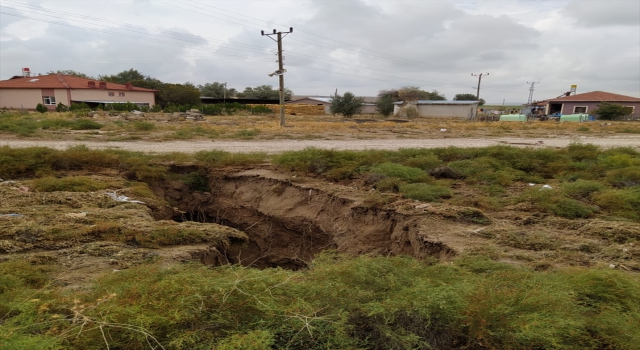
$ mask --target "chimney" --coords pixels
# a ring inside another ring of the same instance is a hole
[[[99,88],[104,89],[106,89],[107,88],[106,83],[107,82],[99,82]]]
[[[22,77],[30,77],[31,75],[30,69],[28,68],[22,68]]]
[[[94,81],[89,81],[88,83],[88,87],[91,88],[96,88],[96,85]]]
[[[127,82],[125,85],[126,89],[131,90],[133,90],[133,87],[131,82]]]

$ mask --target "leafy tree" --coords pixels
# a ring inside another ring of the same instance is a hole
[[[428,92],[421,89],[417,86],[404,86],[398,90],[398,95],[400,100],[406,101],[429,100],[446,100],[446,97],[442,94],[435,90]]]
[[[624,106],[616,103],[608,102],[601,102],[598,106],[592,113],[597,116],[601,119],[606,120],[615,120],[633,113],[633,108]]]
[[[200,105],[200,91],[191,84],[175,84],[165,83],[162,87],[158,95],[159,103],[164,106],[171,105]]]
[[[235,88],[227,88],[226,84],[218,82],[211,83],[207,83],[203,85],[198,85],[198,89],[200,90],[201,96],[211,97],[218,98],[224,98],[225,96],[228,98],[236,96],[237,92]]]
[[[456,101],[478,101],[480,106],[484,105],[486,102],[484,99],[480,98],[480,100],[478,100],[474,94],[468,93],[464,93],[466,94],[456,94],[453,100]]]
[[[86,74],[72,70],[58,70],[54,71],[49,71],[46,73],[47,75],[52,74],[59,74],[84,78],[89,79],[95,79],[95,78]]]
[[[399,100],[398,90],[383,90],[378,93],[378,100],[376,103],[376,110],[384,116],[386,117],[390,116],[393,112],[394,108],[393,102],[395,102]]]
[[[336,114],[341,114],[347,118],[351,118],[353,115],[358,114],[362,111],[364,104],[364,97],[356,97],[352,92],[346,92],[342,97],[336,93],[331,99],[331,103],[330,112],[335,115]]]
[[[120,84],[126,84],[127,82],[140,81],[145,81],[148,77],[136,70],[132,68],[131,69],[123,71],[114,75],[100,75],[98,78],[103,81],[115,83]]]
[[[41,113],[46,113],[48,110],[48,108],[41,103],[38,103],[36,107],[36,111],[40,112]]]
[[[246,87],[244,91],[240,93],[237,93],[237,97],[249,99],[279,99],[279,90],[275,89],[270,85],[262,85],[254,88]],[[293,93],[290,89],[285,88],[285,99],[290,99]]]

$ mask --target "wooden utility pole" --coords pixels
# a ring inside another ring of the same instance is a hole
[[[283,33],[286,35],[293,32],[293,28],[291,26],[288,32],[279,32],[274,29],[272,33],[268,34],[265,34],[264,31],[260,31],[262,36],[267,36],[271,39],[277,42],[278,50],[278,70],[268,75],[271,76],[277,75],[279,78],[279,93],[280,115],[280,126],[285,126],[285,95],[284,78],[284,74],[286,71],[284,68],[284,62],[282,52],[282,45]],[[276,35],[276,40],[271,37],[272,35]]]
[[[477,89],[476,100],[479,101],[479,96],[481,81],[483,75],[487,76],[489,75],[488,71],[486,74],[482,73],[481,73],[478,75],[473,73],[470,75],[478,77],[478,82]]]

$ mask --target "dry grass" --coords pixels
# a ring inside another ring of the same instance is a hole
[[[498,137],[545,137],[550,134],[559,135],[584,135],[587,124],[589,136],[640,133],[640,124],[635,122],[591,123],[560,123],[551,121],[545,122],[536,121],[527,123],[507,122],[472,122],[457,120],[444,120],[429,118],[416,118],[403,123],[391,121],[379,115],[362,115],[350,120],[338,116],[326,115],[286,115],[286,127],[279,126],[279,118],[276,114],[261,115],[207,116],[204,121],[159,122],[152,120],[141,122],[133,122],[103,117],[94,119],[104,126],[99,130],[41,129],[30,135],[31,138],[57,139],[98,140],[120,141],[125,140],[215,139],[247,139],[242,130],[258,130],[259,134],[248,137],[254,139],[377,139],[466,137],[475,138]],[[71,113],[26,114],[24,118],[73,120],[78,117]],[[5,132],[7,136],[13,135],[9,132]],[[440,132],[446,128],[446,133]]]

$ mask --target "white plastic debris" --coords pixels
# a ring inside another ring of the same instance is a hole
[[[549,190],[553,189],[553,187],[549,185],[545,185],[547,184],[543,185],[540,189],[541,190]]]
[[[114,192],[106,192],[105,194],[110,197],[114,200],[119,202],[136,203],[141,204],[145,204],[145,203],[141,201],[135,200],[130,199],[128,196],[121,195],[117,195],[116,191],[112,191]]]
[[[611,269],[616,268],[616,265],[614,264],[609,264],[609,268],[613,268]]]
[[[439,132],[445,132],[448,130],[444,128],[443,128],[439,130],[441,131]]]
[[[537,184],[531,183],[527,184],[531,187],[535,186]]]

